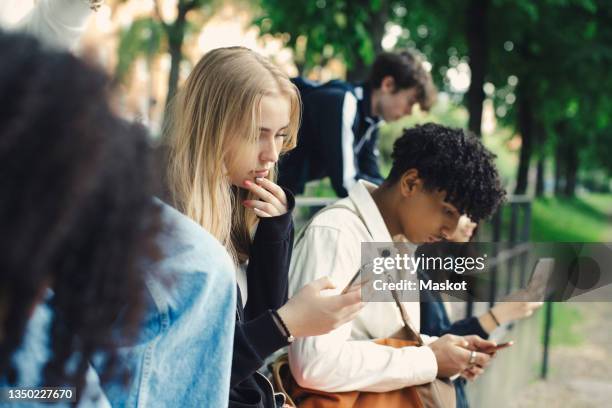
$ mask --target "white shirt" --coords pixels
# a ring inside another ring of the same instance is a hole
[[[364,118],[369,125],[359,142],[355,144],[355,136],[353,132],[353,126],[357,114],[358,104],[358,100],[362,100],[364,96],[362,87],[355,87],[354,92],[346,92],[344,96],[342,112],[342,127],[341,134],[343,187],[348,191],[356,184],[357,169],[356,158],[359,154],[365,143],[369,141],[373,132],[385,122],[381,120],[375,121],[371,118]]]
[[[301,386],[330,392],[359,391],[383,392],[426,383],[433,381],[437,374],[437,363],[433,351],[428,347],[414,347],[394,348],[376,344],[371,340],[388,337],[403,327],[401,316],[394,302],[370,302],[364,307],[355,320],[325,335],[298,339],[289,347],[289,358],[292,374]],[[292,257],[289,278],[289,293],[293,294],[306,284],[325,275],[330,276],[337,286],[333,293],[337,294],[347,285],[360,266],[362,242],[393,242],[382,217],[370,193],[377,186],[361,179],[349,192],[349,196],[337,202],[354,210],[362,216],[364,222],[352,212],[341,208],[328,210],[315,217],[295,246]],[[403,302],[414,328],[420,330],[420,310],[418,302]],[[429,343],[436,338],[422,336],[425,343]]]
[[[85,28],[87,19],[91,12],[86,0],[40,0],[32,6],[32,2],[20,0],[1,0],[0,5],[0,27],[24,31],[35,36],[47,46],[63,49],[72,49],[77,43]]]

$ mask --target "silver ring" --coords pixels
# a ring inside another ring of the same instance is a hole
[[[476,351],[473,351],[473,349],[470,353],[470,357],[468,363],[471,366],[475,364],[476,360]]]

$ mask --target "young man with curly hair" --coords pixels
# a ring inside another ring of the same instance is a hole
[[[361,243],[366,242],[391,242],[401,236],[414,245],[446,239],[453,233],[462,214],[466,214],[475,221],[485,218],[493,213],[505,196],[491,155],[478,139],[460,130],[433,124],[428,124],[407,130],[394,144],[392,170],[380,187],[366,181],[359,181],[350,191],[348,196],[315,216],[295,245],[290,274],[290,290],[294,291],[307,282],[329,272],[339,291],[346,286],[361,265]],[[468,363],[473,359],[466,347],[479,349],[490,347],[491,343],[476,336],[459,336],[447,335],[437,338],[423,336],[427,347],[393,348],[376,344],[371,340],[393,337],[402,327],[402,319],[394,302],[371,302],[366,305],[355,320],[326,335],[297,340],[290,348],[289,356],[292,373],[300,386],[331,392],[356,391],[386,392],[433,381],[436,377],[447,378],[460,373],[473,377],[481,373],[491,356],[476,352],[474,367]],[[419,302],[403,302],[415,330],[420,330]]]
[[[336,80],[323,84],[318,84],[302,78],[292,79],[300,91],[303,106],[302,121],[299,132],[297,147],[279,161],[279,184],[297,194],[303,193],[306,182],[329,177],[334,190],[339,197],[346,197],[352,186],[361,178],[380,185],[383,180],[378,166],[378,129],[383,121],[394,121],[411,114],[413,108],[417,103],[422,110],[429,110],[435,99],[436,91],[429,72],[425,69],[422,59],[412,52],[404,51],[397,53],[384,52],[377,57],[370,70],[369,78],[363,83],[352,83]]]

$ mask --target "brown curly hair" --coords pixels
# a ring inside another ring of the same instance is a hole
[[[53,293],[49,305],[53,316],[49,337],[50,358],[40,376],[45,386],[72,385],[81,391],[89,361],[95,353],[106,356],[103,370],[99,373],[102,380],[120,372],[114,350],[119,341],[135,334],[144,301],[144,283],[148,272],[143,270],[143,261],[158,259],[155,240],[159,227],[159,207],[152,201],[148,139],[145,130],[118,118],[109,107],[109,82],[106,75],[67,53],[46,50],[35,40],[26,36],[0,33],[0,60],[11,62],[0,65],[0,223],[2,230],[0,242],[0,377],[11,383],[17,381],[17,370],[12,357],[23,341],[25,329],[34,309],[49,288]]]

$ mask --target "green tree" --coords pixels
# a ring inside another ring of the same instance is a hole
[[[382,51],[382,39],[385,33],[385,24],[388,20],[392,4],[399,3],[388,0],[306,0],[298,2],[283,0],[259,0],[260,12],[254,21],[263,34],[288,34],[287,45],[293,49],[296,63],[301,74],[305,74],[316,65],[323,65],[332,57],[339,57],[347,63],[349,80],[365,79],[369,65],[373,62],[376,55]]]
[[[386,23],[401,25],[403,29],[397,46],[416,48],[424,53],[431,64],[434,80],[456,101],[465,104],[469,113],[468,128],[478,135],[481,128],[485,83],[491,83],[495,90],[489,97],[493,98],[499,124],[516,129],[522,140],[515,192],[521,195],[528,190],[528,174],[533,157],[537,158],[538,173],[536,191],[543,191],[545,162],[548,156],[555,155],[557,181],[564,181],[559,193],[573,195],[580,167],[587,163],[606,169],[610,160],[605,154],[608,149],[592,148],[593,143],[610,145],[609,100],[612,91],[605,67],[611,62],[612,49],[610,9],[604,0],[461,0],[450,2],[439,0],[376,1],[335,1],[315,0],[296,3],[284,0],[260,0],[262,15],[256,21],[264,33],[288,33],[288,45],[293,48],[302,71],[324,63],[332,56],[343,58],[347,63],[351,77],[360,76],[380,48]],[[468,63],[471,77],[467,94],[453,89],[447,75],[450,69],[456,69]]]
[[[566,182],[563,193],[573,195],[582,150],[588,145],[589,135],[595,131],[592,120],[583,108],[585,100],[601,94],[605,99],[610,93],[609,81],[605,77],[604,62],[610,58],[610,12],[603,1],[580,0],[516,1],[465,0],[450,3],[431,1],[412,1],[407,7],[414,11],[405,15],[402,23],[409,33],[424,32],[428,35],[411,36],[404,42],[422,49],[434,66],[434,74],[439,73],[438,82],[448,89],[445,75],[449,67],[455,66],[461,61],[469,61],[472,76],[465,102],[470,113],[469,128],[476,133],[480,130],[484,82],[492,82],[497,90],[493,96],[496,105],[501,106],[499,121],[516,129],[522,137],[519,168],[517,174],[516,193],[522,194],[527,191],[527,177],[531,159],[535,151],[538,156],[538,167],[543,173],[545,156],[551,151],[549,145],[563,144],[563,164],[561,173]],[[589,105],[598,112],[605,105],[602,101],[597,105]],[[599,140],[605,139],[606,132],[599,127]],[[509,85],[509,78],[515,78],[514,84]],[[567,126],[559,125],[567,121],[571,123]],[[541,172],[538,179],[543,180]]]
[[[177,89],[179,80],[180,64],[184,57],[182,49],[186,36],[200,29],[205,22],[214,12],[220,3],[215,0],[178,0],[176,6],[176,18],[172,21],[165,21],[160,10],[159,0],[154,0],[154,15],[135,20],[129,27],[121,32],[119,48],[119,60],[116,70],[116,74],[119,80],[124,80],[136,59],[141,56],[151,59],[155,55],[164,52],[169,53],[171,62],[168,80],[168,90],[165,107],[175,94]],[[188,23],[187,14],[192,11],[198,11],[199,13],[197,25]]]

